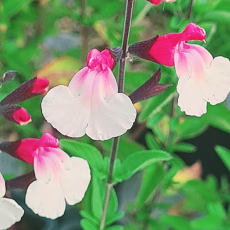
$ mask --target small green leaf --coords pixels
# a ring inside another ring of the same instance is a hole
[[[194,229],[201,230],[205,229],[206,230],[211,230],[224,229],[221,226],[222,219],[221,219],[217,216],[213,215],[209,215],[207,216],[206,216],[202,218],[197,219],[192,222],[191,223],[191,224],[193,228]]]
[[[190,139],[197,136],[203,132],[207,128],[207,124],[204,123],[203,120],[197,117],[186,117],[184,121],[178,126],[178,134],[180,139]]]
[[[80,223],[83,229],[86,230],[98,230],[98,227],[96,226],[88,220],[86,219],[82,219]]]
[[[227,149],[221,146],[215,146],[215,149],[218,155],[221,159],[229,171],[230,173],[230,150]]]
[[[105,230],[122,230],[123,228],[123,226],[117,225],[113,226],[111,226],[106,228]]]
[[[163,178],[165,174],[164,166],[156,163],[147,168],[143,176],[143,179],[141,187],[139,191],[139,193],[136,200],[136,204],[137,208],[139,208],[143,206],[150,198],[158,184],[160,183]],[[153,179],[154,177],[154,181]]]
[[[218,104],[214,106],[209,104],[207,110],[209,111],[201,117],[201,120],[205,121],[206,123],[207,124],[219,129],[226,132],[230,133],[230,110],[223,104]]]
[[[191,153],[196,151],[196,146],[193,145],[188,143],[180,142],[181,143],[176,143],[173,149],[174,151],[187,153]]]
[[[138,171],[142,170],[148,166],[149,165],[156,162],[163,161],[167,161],[171,159],[172,158],[170,154],[164,151],[156,150],[146,150],[142,151],[136,152],[130,155],[123,161],[122,166],[121,165],[122,171],[123,179],[128,179]]]
[[[192,228],[190,222],[187,218],[180,216],[176,216],[165,214],[164,213],[161,217],[161,222],[163,222],[167,226],[173,229],[178,230],[192,230]]]

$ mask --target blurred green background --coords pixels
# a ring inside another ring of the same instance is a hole
[[[177,105],[177,95],[176,90],[177,78],[175,74],[175,68],[162,67],[162,74],[161,83],[168,83],[172,85],[167,91],[153,98],[135,105],[138,112],[138,117],[134,126],[129,133],[122,136],[119,147],[117,164],[115,171],[117,187],[112,199],[114,204],[109,213],[111,217],[108,225],[116,222],[120,225],[106,228],[113,230],[119,229],[132,230],[172,229],[181,230],[225,230],[230,229],[230,194],[229,187],[230,151],[226,148],[230,148],[230,102],[208,107],[208,113],[199,118],[186,116],[182,113]],[[48,78],[51,87],[61,84],[67,84],[74,74],[85,65],[87,54],[92,48],[103,49],[107,47],[121,46],[126,0],[97,0],[0,0],[0,66],[1,74],[9,70],[15,70],[19,72],[18,76],[11,82],[2,86],[0,93],[0,99],[25,81],[35,76]],[[130,32],[129,44],[171,32],[181,32],[189,22],[193,22],[204,28],[207,34],[206,43],[196,42],[204,47],[214,56],[222,56],[230,58],[230,0],[178,0],[173,3],[165,3],[155,6],[145,0],[135,0],[132,24]],[[65,216],[54,221],[38,217],[26,208],[26,216],[13,229],[65,230],[80,229],[95,230],[104,198],[100,196],[100,189],[104,189],[102,181],[106,178],[107,172],[105,168],[100,172],[100,176],[95,176],[83,202],[75,207],[68,207]],[[44,120],[40,107],[41,97],[36,97],[22,103],[31,115],[33,121],[25,126],[18,126],[1,119],[0,136],[1,140],[15,140],[21,138],[35,137],[39,139],[43,132],[51,132],[61,139],[66,139],[54,130]],[[142,60],[136,57],[127,58],[125,85],[125,91],[128,95],[150,78],[159,67],[158,64]],[[152,150],[161,150],[166,151],[172,155],[174,159],[167,163],[148,161],[129,176],[129,180],[124,179],[119,173],[121,162],[132,154]],[[68,139],[61,142],[63,148],[71,155],[79,155],[78,150],[81,146],[78,142],[92,145],[100,150],[104,158],[102,167],[106,168],[112,140],[101,142],[94,142],[85,136],[77,139],[75,151]],[[27,165],[1,156],[0,168],[9,161],[5,174],[12,177],[32,169]],[[24,191],[15,191],[15,198],[23,207]],[[78,209],[85,210],[79,216]],[[113,72],[117,77],[117,66]],[[83,216],[84,218],[80,227],[80,220]],[[19,166],[19,171],[15,170]]]

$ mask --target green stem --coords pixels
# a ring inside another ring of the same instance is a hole
[[[126,52],[127,48],[129,35],[131,22],[133,7],[134,0],[127,0],[126,5],[125,21],[123,35],[122,45],[122,49],[123,53],[121,59],[120,58],[118,77],[118,90],[119,94],[124,92],[124,87],[125,67]],[[109,202],[111,191],[113,187],[113,173],[115,160],[116,158],[119,139],[119,137],[115,137],[113,140],[112,151],[111,149],[110,160],[109,171],[107,180],[106,185],[106,193],[104,202],[103,211],[101,218],[100,227],[99,229],[102,230],[105,228],[106,217],[108,209]]]

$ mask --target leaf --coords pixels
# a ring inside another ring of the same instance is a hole
[[[196,151],[196,146],[193,145],[188,143],[180,142],[181,143],[176,143],[173,149],[174,151],[187,153],[191,153]]]
[[[106,228],[105,230],[122,230],[123,228],[123,226],[117,225],[113,226],[111,226]]]
[[[218,155],[221,159],[229,171],[230,173],[230,150],[229,150],[224,147],[218,145],[216,146],[215,147],[215,151],[216,151]]]
[[[148,201],[151,196],[152,193],[153,195],[154,190],[162,180],[165,174],[164,166],[156,163],[147,168],[143,176],[142,184],[137,197],[136,201],[136,205],[138,209],[144,205]]]
[[[165,214],[164,213],[161,217],[161,222],[162,222],[168,226],[169,227],[176,230],[192,230],[192,228],[190,222],[187,218],[180,216],[176,216]]]
[[[167,161],[171,159],[172,158],[170,154],[164,151],[156,150],[146,150],[142,151],[136,152],[128,156],[123,162],[121,166],[122,170],[123,179],[125,179],[125,180],[129,178],[136,173],[136,172],[144,169],[149,165],[156,162],[163,161]]]
[[[214,106],[210,105],[208,105],[208,112],[201,117],[202,120],[206,122],[206,124],[210,125],[223,131],[230,133],[230,110],[223,104],[218,104]]]
[[[98,230],[98,227],[96,226],[88,220],[86,219],[82,219],[80,223],[83,229],[86,230]]]
[[[224,229],[221,225],[222,219],[221,219],[217,216],[212,215],[208,215],[202,218],[197,219],[193,221],[192,222],[191,224],[194,230],[195,229],[201,230],[203,229],[207,230],[211,230]]]
[[[186,117],[184,121],[178,126],[178,135],[180,139],[190,139],[195,137],[202,133],[207,128],[207,124],[201,119],[196,117]]]
[[[211,21],[217,23],[215,22],[220,23],[224,24],[222,23],[229,24],[230,22],[230,13],[227,11],[218,10],[218,12],[216,9],[215,11],[211,11],[206,13],[202,18],[202,20],[207,21]]]
[[[37,77],[40,77],[48,79],[50,83],[50,87],[53,87],[61,84],[62,85],[67,85],[76,72],[80,69],[80,63],[78,60],[71,57],[64,56],[56,59],[44,65],[36,74]]]
[[[72,140],[61,140],[60,143],[61,148],[65,151],[71,156],[75,156],[80,157],[86,160],[92,169],[94,169],[101,173],[103,172],[103,159],[101,154],[94,146],[80,142],[79,142]]]

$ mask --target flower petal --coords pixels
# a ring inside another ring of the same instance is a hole
[[[72,166],[70,170],[65,170],[64,175],[62,179],[62,187],[65,198],[68,204],[73,205],[81,201],[83,198],[89,184],[91,176],[90,175],[90,171],[88,163],[83,159],[76,157],[72,157],[70,158],[72,165]]]
[[[0,174],[0,197],[3,197],[5,195],[6,191],[5,182],[3,177],[1,173]]]
[[[47,94],[44,98],[41,105],[43,114],[47,121],[52,124],[53,127],[63,134],[72,137],[80,137],[84,135],[88,122],[89,118],[90,108],[89,103],[90,101],[85,98],[78,97],[74,96],[68,87],[62,85],[52,88]],[[81,103],[83,99],[85,103]]]
[[[136,115],[136,111],[129,97],[124,94],[118,93],[113,96],[110,100],[106,101],[107,100],[102,100],[96,109],[92,110],[93,116],[90,117],[89,124],[86,129],[86,132],[88,136],[95,140],[106,140],[124,134],[127,130],[131,128],[135,119]]]
[[[181,109],[181,111],[184,111],[187,115],[198,116],[198,117],[205,113],[206,113],[207,109],[206,108],[207,102],[203,99],[203,95],[193,78],[179,78],[177,89],[179,96],[178,101],[178,105]]]
[[[14,200],[6,198],[0,198],[0,229],[7,229],[13,225],[16,222],[20,221],[20,220],[24,213],[24,211]]]
[[[213,61],[210,67],[211,68],[206,69],[205,74],[205,79],[199,85],[201,91],[202,91],[204,99],[211,103],[213,105],[224,101],[226,98],[230,90],[230,63],[228,59],[223,57],[216,57]]]
[[[66,206],[63,193],[60,187],[60,184],[55,183],[51,180],[49,183],[45,183],[41,181],[35,181],[28,187],[25,199],[26,201],[27,206],[32,209],[35,213],[43,217],[54,219],[63,215],[65,210],[65,206]]]

